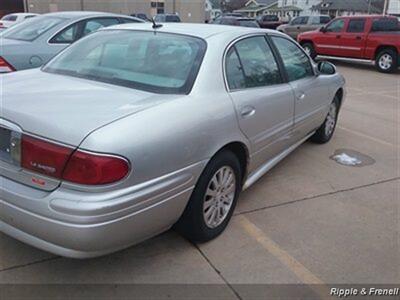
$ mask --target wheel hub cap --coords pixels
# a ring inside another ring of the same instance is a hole
[[[214,228],[220,225],[226,218],[232,206],[236,191],[236,181],[234,172],[232,168],[228,166],[224,166],[217,171],[212,178],[208,184],[206,193],[204,198],[203,209],[203,215],[206,225],[211,228]]]
[[[379,65],[382,69],[387,70],[391,68],[392,67],[393,59],[389,54],[383,54],[379,60]]]
[[[330,106],[326,121],[325,130],[325,132],[326,136],[330,136],[332,134],[335,127],[336,121],[336,113],[337,111],[335,102],[334,104],[333,102]]]

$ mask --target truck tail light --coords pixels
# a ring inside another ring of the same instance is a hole
[[[3,58],[0,55],[0,73],[6,73],[15,71],[15,68],[10,64]]]
[[[99,154],[78,150],[39,139],[29,136],[23,134],[21,142],[21,166],[26,169],[55,178],[79,184],[88,185],[100,185],[114,183],[124,178],[129,173],[129,162],[125,159],[119,156]]]

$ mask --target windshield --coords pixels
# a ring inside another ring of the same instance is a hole
[[[5,16],[0,20],[5,21],[16,21],[17,19],[17,15],[7,15]]]
[[[43,16],[39,17],[31,18],[11,28],[5,32],[2,37],[10,39],[26,41],[33,41],[41,35],[49,30],[53,27],[62,22],[65,19],[54,17],[47,17]]]
[[[70,47],[44,67],[43,71],[88,79],[157,93],[172,94],[188,94],[192,87],[206,49],[206,44],[203,40],[187,36],[171,34],[140,31],[104,30],[91,35]]]

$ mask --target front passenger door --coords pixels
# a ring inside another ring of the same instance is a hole
[[[273,53],[264,35],[258,35],[238,40],[228,51],[225,62],[226,70],[226,77],[230,95],[234,103],[240,128],[250,141],[254,155],[252,161],[258,166],[287,147],[292,132],[294,111],[294,97],[290,86],[283,79]]]

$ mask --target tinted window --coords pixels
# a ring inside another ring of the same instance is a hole
[[[3,17],[2,20],[5,21],[16,21],[17,19],[17,15],[7,15]]]
[[[109,31],[99,31],[92,34],[80,42],[74,44],[48,64],[43,70],[49,72],[83,78],[162,94],[163,93],[185,94],[189,92],[197,75],[207,44],[201,39],[185,36],[163,33],[143,32],[137,31],[111,30]]]
[[[328,32],[341,32],[344,27],[345,21],[341,19],[340,19],[332,21],[330,24],[327,25],[326,30]]]
[[[119,19],[121,23],[139,23],[139,21],[134,19],[122,18]]]
[[[314,75],[313,69],[309,59],[305,53],[294,43],[284,38],[278,37],[271,37],[278,50],[282,58],[288,77],[289,81],[293,81],[308,77]]]
[[[27,41],[32,41],[49,30],[63,21],[65,20],[61,18],[43,16],[41,17],[37,17],[29,19],[14,27],[7,30],[2,37],[10,39],[20,40]]]
[[[263,21],[279,21],[278,17],[274,15],[266,15],[268,16],[263,16]]]
[[[226,58],[226,74],[229,88],[233,90],[234,89],[242,89],[246,87],[244,74],[242,68],[241,64],[234,47],[232,47],[228,52]]]
[[[101,28],[106,27],[113,25],[119,24],[119,23],[118,19],[114,18],[98,18],[96,19],[88,20],[85,25],[84,29],[83,30],[83,36],[87,36],[86,35],[95,31],[96,31]]]
[[[382,19],[374,20],[373,22],[372,31],[396,31],[400,30],[399,21],[395,18],[380,18]]]
[[[291,23],[291,25],[304,25],[308,23],[308,17],[298,17],[294,19]]]
[[[177,16],[171,15],[167,15],[166,18],[166,22],[180,22],[180,18]]]
[[[347,32],[351,32],[356,33],[364,32],[364,29],[366,20],[364,19],[350,19],[349,22],[347,30]]]
[[[260,27],[258,23],[256,21],[250,20],[240,20],[238,21],[240,26],[249,27],[258,28]]]
[[[281,83],[282,81],[279,69],[271,50],[263,36],[247,38],[236,43],[235,47],[240,61],[244,79],[244,84],[247,88],[272,85]]]
[[[78,37],[79,27],[79,23],[76,23],[72,25],[63,30],[54,37],[51,39],[50,43],[71,43],[75,41]]]
[[[314,25],[325,24],[329,22],[331,20],[330,17],[326,16],[314,16],[310,17],[311,19],[311,24]]]

